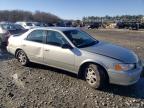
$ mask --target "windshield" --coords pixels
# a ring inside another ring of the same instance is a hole
[[[93,38],[87,33],[83,31],[77,30],[69,30],[67,31],[63,31],[63,32],[70,40],[76,47],[81,48],[82,48],[94,45],[99,42]]]

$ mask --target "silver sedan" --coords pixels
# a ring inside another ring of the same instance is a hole
[[[142,64],[140,60],[136,54],[132,51],[128,49],[109,43],[101,41],[95,39],[87,33],[81,30],[74,28],[57,28],[53,27],[55,28],[36,28],[32,29],[25,33],[19,36],[18,35],[14,35],[9,38],[9,40],[7,50],[15,56],[22,65],[27,65],[31,62],[33,62],[42,64],[54,67],[72,72],[85,79],[91,87],[98,89],[106,86],[104,85],[110,83],[114,84],[125,85],[130,85],[135,83],[139,80],[142,69]]]

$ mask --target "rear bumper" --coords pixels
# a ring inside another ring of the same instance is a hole
[[[142,67],[143,66],[139,67],[136,69],[126,72],[120,72],[110,71],[109,74],[110,83],[114,84],[123,85],[131,85],[136,83],[140,78],[140,76],[142,71]]]
[[[13,55],[15,55],[15,52],[17,50],[9,46],[7,46],[7,51]]]

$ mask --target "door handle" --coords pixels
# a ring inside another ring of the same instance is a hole
[[[47,52],[51,50],[47,49],[45,49],[46,52],[47,50]]]
[[[25,44],[21,45],[25,47],[26,45]]]

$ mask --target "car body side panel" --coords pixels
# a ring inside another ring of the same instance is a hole
[[[39,43],[25,40],[22,40],[21,45],[21,47],[27,55],[30,60],[33,61],[40,63],[43,63],[43,43]]]
[[[64,49],[60,47],[51,45],[44,45],[44,63],[49,64],[47,65],[59,67],[70,71],[75,71],[75,56],[72,50],[68,49]]]
[[[15,55],[15,53],[17,49],[21,49],[21,38],[17,38],[17,37],[10,36],[9,40],[8,38],[8,43],[9,43],[7,47],[8,52],[9,52],[14,55]]]
[[[76,68],[75,67],[76,71],[79,71],[80,66],[85,63],[88,62],[93,62],[99,64],[105,68],[107,71],[108,66],[109,68],[112,63],[113,65],[113,62],[120,62],[114,59],[109,58],[101,55],[92,53],[82,50],[76,49],[78,50],[77,53],[79,51],[80,54],[77,56],[76,57],[75,61],[76,60],[75,62]]]

